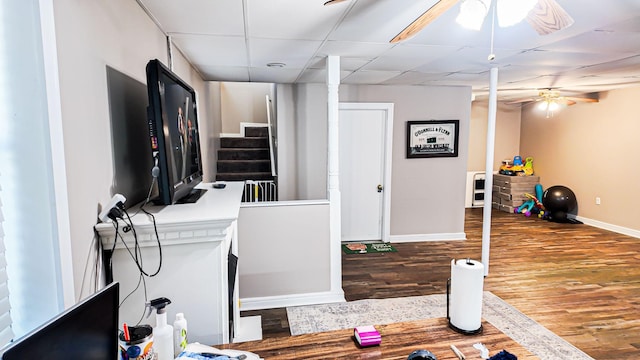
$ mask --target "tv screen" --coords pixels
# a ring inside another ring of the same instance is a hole
[[[149,122],[151,137],[151,145],[153,156],[157,159],[159,171],[158,180],[158,188],[159,194],[156,203],[167,205],[179,202],[195,202],[203,190],[193,189],[202,179],[202,173],[198,127],[197,109],[195,92],[192,88],[158,60],[154,59],[147,64],[147,83],[149,102]]]
[[[84,359],[99,360],[113,360],[118,358],[118,317],[119,283],[114,282],[68,309],[42,326],[14,342],[2,354],[2,360],[46,359],[51,360]]]

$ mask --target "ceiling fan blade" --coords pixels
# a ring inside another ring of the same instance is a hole
[[[565,104],[568,106],[575,105],[576,103],[575,101],[568,99],[564,99]]]
[[[440,0],[410,24],[401,32],[392,39],[391,38],[390,43],[397,43],[405,40],[413,36],[419,32],[430,23],[436,19],[442,14],[456,4],[460,0]]]
[[[345,0],[329,0],[324,3],[325,6],[330,5],[336,4],[342,2],[347,1]]]
[[[527,20],[534,29],[541,35],[546,35],[570,26],[574,23],[574,19],[554,0],[539,0],[537,5],[530,11],[527,17]]]
[[[566,99],[570,101],[577,102],[586,102],[595,103],[599,102],[599,100],[594,98],[590,98],[572,97],[563,97]]]
[[[520,99],[507,102],[505,104],[509,105],[513,104],[517,104],[529,102],[534,102],[539,100],[537,99],[531,98],[528,98],[524,99]]]

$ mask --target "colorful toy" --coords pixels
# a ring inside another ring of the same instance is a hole
[[[534,172],[533,167],[533,159],[532,157],[528,157],[527,156],[525,165],[523,166],[523,170],[526,176],[527,175],[533,175]]]
[[[537,197],[531,194],[525,192],[524,197],[525,195],[528,199],[533,201],[535,206],[540,209],[543,209],[544,207],[544,206],[539,200]]]
[[[514,164],[510,165],[508,160],[503,160],[499,172],[500,174],[512,176],[519,175],[533,175],[533,170],[532,163],[531,164],[531,174],[527,174],[525,170],[525,166],[523,164],[521,156],[514,156],[513,163]],[[526,159],[531,159],[531,163],[534,160],[531,158]]]
[[[541,184],[536,184],[535,189],[536,198],[541,201],[543,197],[543,188]]]
[[[513,162],[513,166],[522,166],[523,164],[521,156],[514,156]]]
[[[533,214],[538,214],[540,218],[540,213],[544,214],[544,205],[539,201],[537,197],[533,195],[528,193],[524,193],[528,200],[526,200],[523,204],[518,207],[514,208],[514,213],[518,214],[519,213],[523,213],[526,217],[530,217],[532,213]]]
[[[526,214],[524,215],[528,217],[531,216],[532,210],[532,209],[535,205],[535,202],[530,199],[526,201],[523,204],[518,207],[514,209],[514,213],[521,213]]]

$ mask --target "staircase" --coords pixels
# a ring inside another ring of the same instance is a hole
[[[245,192],[243,196],[243,201],[249,202],[277,200],[275,179],[272,174],[269,148],[268,127],[246,127],[245,132],[245,137],[226,137],[220,138],[220,147],[218,154],[216,181],[246,181]]]
[[[247,127],[245,133],[245,137],[224,137],[220,139],[220,148],[218,151],[218,156],[216,180],[221,181],[267,180],[273,180],[269,155],[268,132],[267,127]]]

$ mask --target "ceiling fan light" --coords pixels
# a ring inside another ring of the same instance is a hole
[[[550,104],[549,101],[545,100],[541,102],[540,102],[538,106],[538,109],[544,111],[546,111],[549,107]]]
[[[501,27],[505,27],[512,26],[520,22],[526,18],[528,14],[535,6],[538,2],[538,0],[497,0],[497,9],[498,25]]]
[[[556,111],[560,109],[560,104],[559,104],[555,101],[551,101],[548,106],[548,110],[552,112]]]
[[[492,0],[463,0],[460,6],[460,11],[456,19],[456,22],[465,28],[477,31],[481,29],[482,25],[487,14]]]

